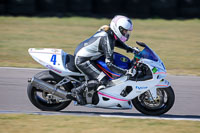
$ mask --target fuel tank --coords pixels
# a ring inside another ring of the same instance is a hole
[[[123,55],[116,52],[114,52],[113,55],[114,64],[119,67],[124,69],[128,69],[131,68],[131,62],[129,58]],[[97,66],[108,76],[110,80],[116,79],[120,77],[121,77],[121,75],[113,72],[108,68],[105,62],[105,57],[101,57],[101,58],[97,60]]]

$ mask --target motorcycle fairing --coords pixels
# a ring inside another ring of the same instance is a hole
[[[166,75],[166,69],[162,61],[156,53],[150,48],[146,45],[144,49],[138,54],[134,57],[141,59],[140,60],[139,62],[147,64],[150,66],[151,66],[152,69],[156,68],[156,71],[152,73],[154,74],[158,74],[160,75],[160,79],[164,78]]]
[[[72,75],[76,76],[80,76],[84,75],[78,72],[73,72],[68,69],[65,64],[66,64],[66,57],[67,53],[66,53],[61,49],[41,48],[43,49],[33,48],[29,48],[28,52],[33,58],[36,61],[45,67],[56,73],[61,76],[67,76]]]
[[[99,103],[95,106],[99,107],[110,108],[116,108],[125,109],[130,108],[129,101],[130,101],[148,90],[151,94],[153,99],[157,99],[157,88],[165,88],[170,86],[169,82],[163,78],[166,76],[166,70],[160,58],[148,47],[147,46],[139,56],[140,58],[139,62],[147,65],[151,71],[152,75],[152,79],[149,79],[144,81],[140,81],[126,80],[129,78],[124,78],[128,76],[123,76],[117,79],[111,81],[116,84],[115,85],[99,91],[98,96],[99,94]],[[128,86],[132,88],[130,92],[127,95],[123,96],[120,94],[124,91],[123,90]],[[116,83],[115,80],[119,80]],[[123,82],[118,82],[121,80]]]
[[[106,108],[125,109],[132,108],[130,104],[130,101],[136,97],[147,91],[150,91],[154,99],[157,97],[156,90],[156,88],[165,87],[169,86],[169,83],[165,80],[162,78],[166,76],[166,71],[164,65],[163,65],[161,60],[157,56],[158,60],[154,60],[148,59],[148,57],[141,54],[140,57],[140,63],[144,63],[148,66],[150,70],[157,69],[151,74],[153,75],[152,79],[151,79],[144,81],[138,81],[128,80],[127,76],[121,76],[116,79],[111,80],[112,84],[108,88],[101,90],[98,92],[99,102],[95,105],[93,106],[97,107]],[[64,77],[65,76],[71,76],[69,75],[78,76],[83,76],[82,74],[70,71],[65,65],[66,63],[66,57],[67,53],[60,49],[40,49],[30,48],[29,51],[30,55],[38,62],[52,71]],[[129,69],[131,66],[131,61],[126,57],[115,52],[114,57],[114,63],[118,66],[125,69]],[[105,70],[111,72],[109,73],[113,73],[107,67],[103,58],[99,60],[98,61],[99,65]],[[132,88],[130,92],[126,95],[124,96],[120,94],[124,91],[123,90],[127,87]],[[146,50],[151,50],[151,49],[147,47]],[[157,55],[152,52],[150,53],[152,54]],[[122,60],[119,59],[122,58]]]

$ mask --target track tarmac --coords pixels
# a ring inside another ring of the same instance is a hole
[[[74,106],[73,102],[65,109],[59,112],[47,112],[41,111],[32,105],[27,96],[26,90],[27,84],[27,80],[32,77],[37,73],[44,70],[42,69],[18,68],[0,67],[0,113],[20,113],[33,114],[56,115],[84,115],[88,116],[89,115],[109,117],[118,117],[131,118],[136,117],[140,118],[147,117],[134,109],[128,110],[112,110],[96,108],[90,108],[78,106]],[[167,75],[167,79],[171,84],[174,90],[176,99],[174,105],[171,110],[164,115],[160,117],[155,117],[158,118],[175,119],[179,120],[184,119],[189,119],[200,120],[200,77],[194,76],[179,76]],[[150,116],[146,118],[151,118]]]

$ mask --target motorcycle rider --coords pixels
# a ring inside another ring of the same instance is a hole
[[[86,104],[86,103],[83,97],[83,93],[86,87],[91,88],[96,88],[101,85],[106,85],[108,80],[105,75],[104,72],[100,71],[98,67],[96,66],[95,62],[99,57],[104,56],[105,58],[105,62],[108,68],[112,71],[119,74],[128,75],[128,74],[133,76],[135,74],[132,69],[129,70],[123,69],[113,64],[113,54],[114,48],[115,46],[124,49],[128,52],[138,52],[138,48],[133,48],[129,46],[123,42],[128,41],[130,34],[130,33],[133,29],[133,25],[131,20],[125,16],[117,15],[111,21],[110,25],[108,26],[102,26],[93,36],[86,40],[80,43],[76,49],[74,54],[75,58],[75,64],[78,69],[87,76],[88,80],[88,81],[84,83],[80,86],[76,88],[72,89],[72,95],[76,98],[78,103],[82,105]]]

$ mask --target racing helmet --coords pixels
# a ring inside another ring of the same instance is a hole
[[[115,16],[111,21],[110,26],[111,29],[118,38],[119,39],[123,42],[128,41],[130,34],[133,29],[133,25],[131,20],[128,18],[124,16],[119,15]]]

